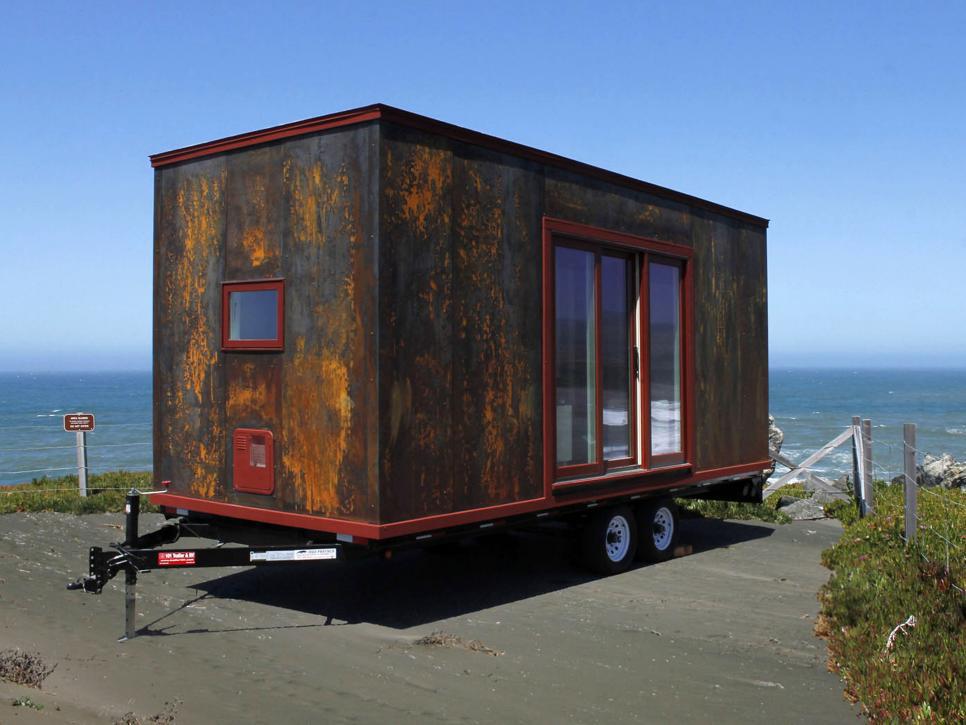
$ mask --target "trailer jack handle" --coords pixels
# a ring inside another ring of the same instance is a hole
[[[129,561],[125,569],[125,634],[119,641],[125,641],[135,637],[136,598],[137,568]],[[140,505],[140,494],[137,490],[132,488],[127,494],[125,506],[125,547],[136,548],[138,544],[138,529]]]

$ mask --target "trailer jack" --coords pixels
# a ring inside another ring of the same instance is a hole
[[[156,531],[142,535],[138,533],[141,492],[133,489],[126,495],[125,514],[125,538],[123,542],[111,544],[109,551],[97,546],[89,548],[89,573],[66,585],[68,590],[81,590],[93,594],[100,594],[107,583],[123,570],[125,577],[125,631],[118,641],[125,641],[136,637],[136,586],[139,573],[159,569],[240,566],[253,566],[310,561],[335,561],[343,559],[344,553],[339,543],[316,544],[312,543],[296,548],[281,546],[212,546],[189,549],[157,548],[176,542],[183,536],[198,536],[197,527],[184,526],[180,521],[166,523]]]

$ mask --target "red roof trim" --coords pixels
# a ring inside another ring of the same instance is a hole
[[[157,168],[183,162],[188,160],[288,138],[305,135],[343,126],[362,123],[380,118],[381,112],[377,105],[362,108],[276,126],[156,154],[150,156],[151,167]]]
[[[376,104],[359,108],[259,130],[149,156],[152,167],[158,168],[220,153],[294,137],[312,134],[344,126],[359,124],[380,119],[444,136],[463,142],[506,153],[648,193],[665,199],[700,208],[765,228],[770,222],[766,219],[700,198],[524,145],[382,104]]]

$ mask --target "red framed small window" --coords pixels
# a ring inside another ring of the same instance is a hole
[[[284,346],[284,279],[238,282],[224,282],[222,286],[222,349],[227,350],[282,350]]]

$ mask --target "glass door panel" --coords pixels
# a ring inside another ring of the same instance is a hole
[[[682,452],[681,367],[681,327],[680,266],[653,261],[649,265],[649,370],[651,455],[658,456]]]
[[[633,458],[631,442],[633,410],[632,406],[631,321],[630,287],[631,267],[628,258],[603,255],[601,259],[601,332],[602,416],[603,457],[607,462]]]
[[[596,336],[595,253],[586,250],[557,246],[555,253],[555,288],[556,461],[558,466],[570,466],[597,462]]]

